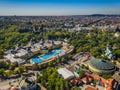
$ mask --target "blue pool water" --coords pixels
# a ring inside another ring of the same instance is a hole
[[[55,50],[54,52],[50,52],[45,54],[46,55],[41,56],[41,58],[46,59],[51,58],[49,57],[54,56],[58,54]]]
[[[32,58],[32,62],[38,63],[43,62],[45,62],[41,59],[40,59],[36,56]]]
[[[63,49],[56,49],[52,51],[45,54],[41,56],[40,57],[36,56],[31,59],[33,63],[38,63],[43,62],[48,59],[52,56],[54,56],[64,51]]]

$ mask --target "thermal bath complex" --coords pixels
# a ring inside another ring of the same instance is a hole
[[[42,63],[47,63],[56,59],[57,58],[61,57],[73,51],[74,47],[67,43],[68,42],[62,41],[46,40],[41,39],[38,43],[33,42],[35,41],[30,41],[27,46],[24,46],[16,45],[15,49],[11,49],[5,52],[5,54],[4,58],[7,60],[8,60],[13,63],[16,62],[20,64],[22,63],[26,63],[27,59],[28,61],[29,59],[31,64],[39,63],[44,64]],[[44,54],[40,54],[41,52]],[[45,51],[47,52],[43,53]]]
[[[31,60],[32,63],[38,63],[45,62],[45,61],[50,59],[50,58],[59,56],[60,57],[65,54],[65,50],[61,48],[57,48],[59,49],[55,49],[43,55],[38,55],[33,57]]]

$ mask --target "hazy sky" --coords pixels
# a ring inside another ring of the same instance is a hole
[[[95,14],[120,14],[120,0],[0,0],[0,15],[78,15]]]

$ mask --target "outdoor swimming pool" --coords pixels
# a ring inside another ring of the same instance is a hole
[[[32,62],[37,63],[43,62],[45,61],[38,58],[40,57],[36,56],[32,58]]]
[[[40,56],[38,55],[39,56],[35,56],[31,59],[33,63],[39,63],[43,62],[48,59],[52,57],[53,56],[55,56],[59,54],[60,53],[64,52],[64,50],[60,48],[59,49],[55,49],[52,51]]]

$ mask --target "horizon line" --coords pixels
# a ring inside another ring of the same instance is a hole
[[[97,15],[120,15],[120,14],[69,14],[67,15],[0,15],[1,16],[84,16]]]

